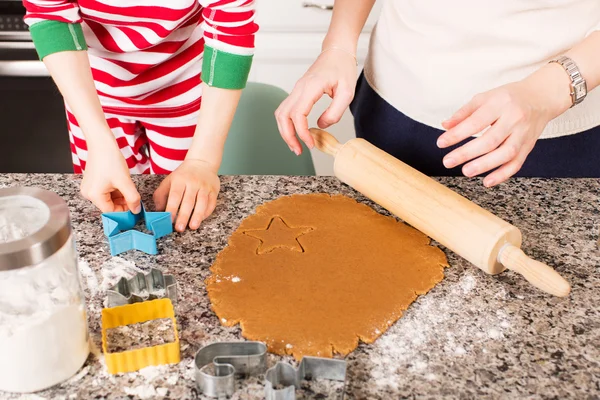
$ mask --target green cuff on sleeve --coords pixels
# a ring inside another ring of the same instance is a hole
[[[202,70],[202,81],[211,86],[226,89],[241,89],[245,88],[248,78],[252,63],[252,55],[238,55],[215,49],[205,44],[204,50]]]
[[[48,20],[33,24],[29,29],[39,57],[41,61],[46,56],[54,53],[66,51],[74,51],[87,50],[87,46],[85,40],[81,24],[74,24],[57,21]]]

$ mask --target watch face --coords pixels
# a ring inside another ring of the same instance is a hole
[[[577,99],[581,99],[581,98],[586,96],[587,92],[586,85],[584,84],[580,84],[575,86],[575,95]]]

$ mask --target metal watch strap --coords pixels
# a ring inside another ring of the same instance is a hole
[[[571,107],[572,107],[582,102],[587,95],[587,88],[585,79],[582,76],[577,66],[573,60],[566,56],[562,56],[557,59],[549,61],[551,62],[555,62],[561,65],[565,70],[569,76],[571,83],[571,93],[572,103]]]

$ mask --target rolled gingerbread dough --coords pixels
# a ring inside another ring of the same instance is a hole
[[[392,217],[383,216],[367,206],[347,197],[312,194],[283,197],[258,207],[255,214],[246,218],[231,236],[227,246],[219,255],[211,268],[212,274],[206,281],[209,298],[215,312],[225,327],[240,324],[244,338],[265,342],[272,353],[293,355],[297,360],[306,355],[330,357],[335,353],[345,355],[354,350],[360,341],[371,344],[392,325],[418,296],[427,292],[443,279],[443,270],[448,260],[439,248],[431,246],[427,236]]]

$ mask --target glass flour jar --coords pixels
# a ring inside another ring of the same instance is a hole
[[[67,204],[57,194],[40,189],[18,187],[0,189],[0,391],[27,393],[42,390],[64,381],[75,374],[85,362],[89,353],[89,340],[84,296],[80,282],[75,241],[72,232]]]

